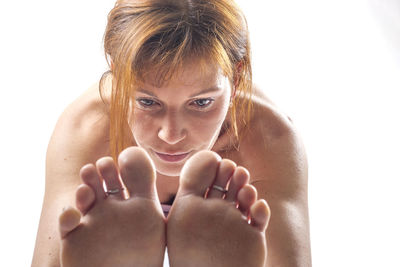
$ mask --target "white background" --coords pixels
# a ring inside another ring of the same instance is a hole
[[[302,135],[309,157],[309,191],[313,266],[400,266],[400,258],[396,255],[400,250],[399,184],[400,120],[399,93],[400,81],[400,3],[395,0],[319,0],[243,1],[238,1],[247,15],[252,39],[255,80],[281,109],[291,117]],[[48,141],[59,115],[68,104],[98,79],[107,68],[102,50],[102,40],[108,11],[112,8],[114,1],[85,0],[81,1],[20,0],[16,1],[2,1],[0,5],[0,102],[1,130],[0,137],[1,187],[0,256],[1,266],[30,266],[44,191],[45,154]]]

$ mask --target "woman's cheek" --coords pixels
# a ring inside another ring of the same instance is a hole
[[[211,111],[191,118],[192,124],[192,131],[196,131],[196,134],[200,134],[204,136],[207,136],[207,138],[211,138],[215,133],[218,129],[218,132],[220,128],[225,119],[226,115],[226,114],[221,111],[221,109],[215,109]]]
[[[154,123],[154,118],[151,116],[144,114],[137,114],[134,118],[133,124],[131,126],[132,132],[136,140],[137,139],[141,139],[139,140],[147,139],[151,136],[151,132],[156,130]]]

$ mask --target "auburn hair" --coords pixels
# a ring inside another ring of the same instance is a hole
[[[247,124],[251,115],[252,74],[250,56],[249,34],[246,20],[242,12],[233,0],[118,0],[108,16],[108,21],[104,36],[104,48],[106,57],[110,70],[102,75],[99,88],[103,100],[106,76],[112,75],[112,86],[109,105],[110,127],[110,147],[111,155],[115,160],[121,151],[131,145],[132,135],[128,123],[131,102],[134,97],[137,83],[142,80],[146,72],[156,70],[157,83],[161,84],[169,79],[190,60],[198,59],[201,66],[217,64],[230,81],[235,94],[231,108],[231,122],[227,130],[239,140],[237,121]]]

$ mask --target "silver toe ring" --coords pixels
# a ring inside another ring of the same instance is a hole
[[[226,193],[229,191],[227,190],[226,189],[222,187],[217,185],[213,185],[212,189],[214,189],[221,192],[225,194]]]
[[[111,189],[106,191],[106,194],[109,195],[113,194],[117,194],[123,190],[125,188],[117,188],[115,189]]]

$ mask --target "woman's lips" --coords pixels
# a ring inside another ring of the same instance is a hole
[[[156,152],[154,153],[161,159],[168,162],[177,162],[181,161],[186,158],[189,154],[191,152],[180,154],[167,154]]]

